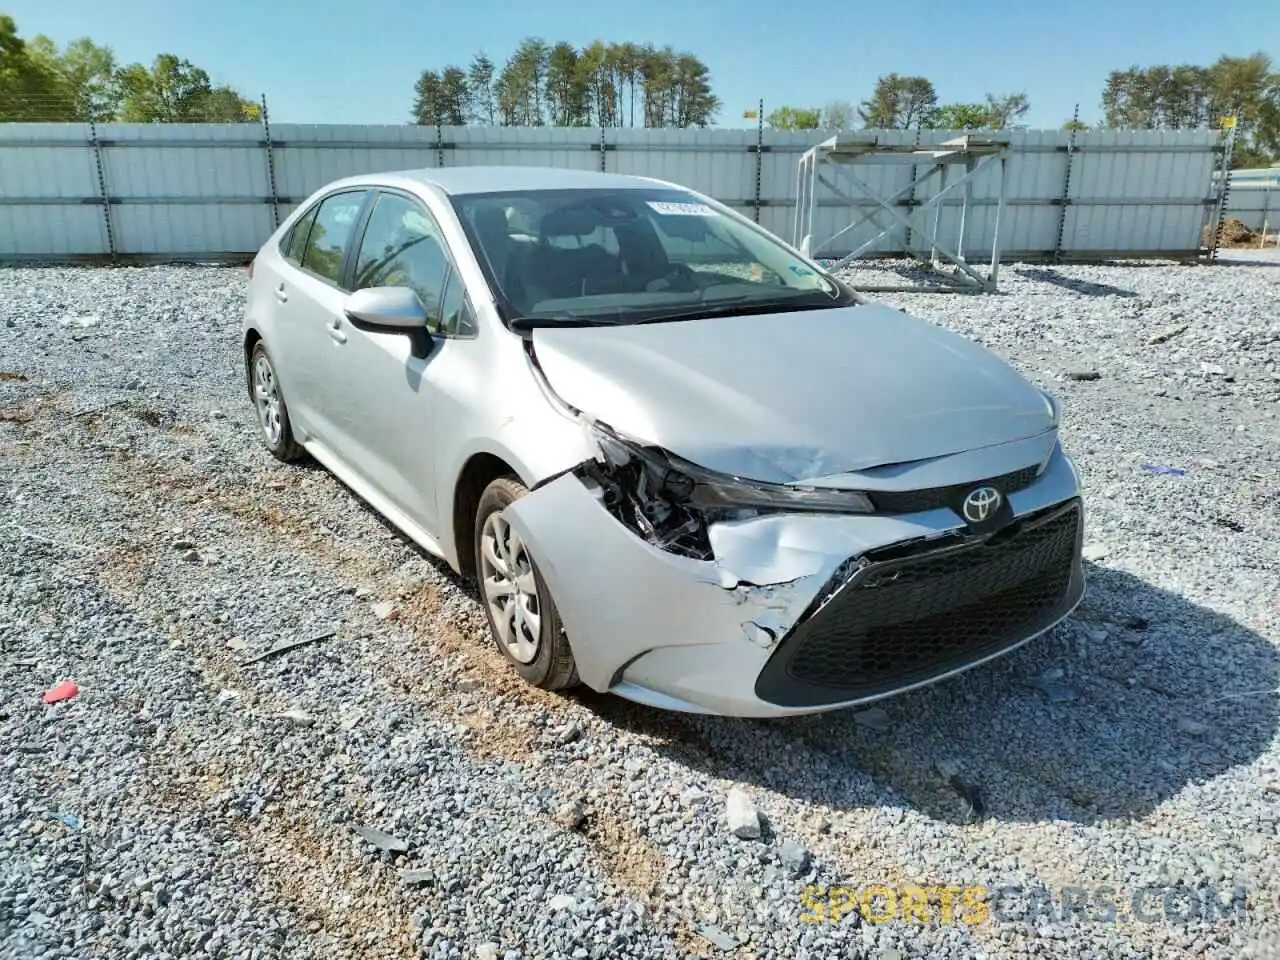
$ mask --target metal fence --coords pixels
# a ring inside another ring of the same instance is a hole
[[[311,191],[340,176],[384,170],[476,164],[546,165],[654,176],[689,186],[745,211],[767,228],[790,240],[795,207],[797,163],[803,151],[827,135],[811,131],[374,126],[289,124],[189,125],[4,124],[0,126],[0,260],[153,259],[242,259],[258,248],[275,226]],[[1224,152],[1219,134],[1211,131],[1013,131],[1001,234],[1004,260],[1102,259],[1135,256],[1195,257],[1202,254],[1202,227],[1218,213],[1213,174]],[[994,216],[980,209],[994,206],[994,186],[977,183],[973,197],[980,210],[969,236],[975,250],[990,249]],[[825,200],[816,214],[816,228],[833,233],[854,217],[847,201]],[[877,170],[869,176],[884,197],[911,185],[909,167]],[[926,146],[956,135],[942,131],[885,131],[883,136]],[[821,253],[841,256],[863,240],[852,231],[842,238],[846,248]],[[873,255],[896,252],[891,236],[868,252]],[[923,201],[909,191],[899,202],[910,207]]]
[[[1266,229],[1269,233],[1274,233],[1280,220],[1280,168],[1268,174],[1245,178],[1233,175],[1227,201],[1224,207],[1224,215],[1238,219],[1255,231]]]

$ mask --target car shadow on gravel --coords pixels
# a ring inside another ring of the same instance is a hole
[[[1135,291],[1103,283],[1087,281],[1067,276],[1055,270],[1047,268],[1015,268],[1013,272],[1024,279],[1046,283],[1086,296],[1110,296],[1128,298],[1138,296]]]
[[[934,819],[962,824],[984,817],[1013,823],[1060,819],[1078,822],[1141,818],[1188,785],[1216,777],[1261,757],[1277,734],[1280,654],[1275,643],[1226,617],[1123,572],[1089,565],[1089,591],[1076,616],[1010,655],[932,686],[879,702],[887,717],[850,710],[782,720],[754,721],[667,713],[588,693],[579,697],[609,721],[656,738],[656,749],[673,760],[715,777],[760,785],[819,807],[838,809],[907,803]]]

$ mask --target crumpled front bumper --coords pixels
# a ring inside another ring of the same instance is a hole
[[[1079,544],[1083,522],[1078,475],[1069,458],[1056,446],[1043,473],[1033,484],[1008,496],[1016,517],[1023,520],[1051,513],[1056,505],[1074,504],[1077,514],[1064,587],[1054,603],[1042,606],[1013,633],[956,655],[933,669],[906,664],[896,677],[890,663],[877,683],[863,682],[846,657],[837,664],[840,684],[813,683],[794,667],[799,643],[812,654],[821,638],[827,660],[841,658],[837,597],[846,610],[859,611],[858,598],[842,589],[864,557],[895,545],[910,544],[913,555],[930,556],[940,547],[955,548],[966,525],[946,507],[907,515],[828,515],[782,514],[713,525],[709,532],[715,559],[699,560],[670,554],[648,543],[614,519],[572,472],[532,490],[505,511],[535,559],[560,612],[584,684],[666,709],[762,718],[814,712],[861,704],[935,681],[1001,655],[1050,628],[1072,610],[1084,594]],[[965,588],[966,572],[946,569],[938,587],[955,599]],[[935,590],[916,597],[924,614],[947,614]],[[872,650],[862,652],[869,669],[881,669]]]

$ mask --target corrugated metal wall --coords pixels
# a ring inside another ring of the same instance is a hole
[[[1253,229],[1260,231],[1265,224],[1269,234],[1275,233],[1280,222],[1280,178],[1274,185],[1256,184],[1243,185],[1233,184],[1230,191],[1225,209],[1225,216],[1237,218]]]
[[[798,159],[822,134],[817,132],[443,127],[272,124],[268,152],[266,131],[259,125],[156,125],[0,124],[0,260],[115,254],[198,258],[249,253],[255,250],[298,201],[330,180],[353,173],[466,164],[535,164],[657,176],[704,192],[747,212],[757,211],[762,225],[792,240]],[[1090,131],[1077,134],[1070,155],[1066,132],[1014,131],[1011,142],[1001,236],[1005,260],[1142,253],[1195,254],[1214,201],[1211,179],[1221,147],[1213,131]],[[975,182],[965,252],[977,258],[990,248],[995,219],[998,165],[991,165]],[[911,187],[911,166],[856,166],[850,170],[883,197]],[[821,199],[815,219],[815,238],[831,235],[856,216],[850,203],[831,195]],[[881,142],[930,145],[957,135],[946,131],[880,131]],[[879,228],[860,226],[821,254],[842,255],[876,234]],[[958,197],[945,205],[938,234],[948,239],[958,235]],[[914,201],[926,201],[938,187],[937,178],[916,187]],[[886,253],[902,248],[892,236],[872,249]],[[858,199],[860,214],[874,210],[874,200]]]

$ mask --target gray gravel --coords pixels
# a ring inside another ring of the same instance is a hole
[[[1076,618],[997,664],[863,712],[768,723],[668,715],[589,693],[557,698],[520,685],[485,642],[482,616],[468,587],[397,537],[320,468],[279,466],[258,448],[237,362],[243,270],[196,268],[0,270],[0,771],[0,957],[741,957],[1276,956],[1280,751],[1276,743],[1280,644],[1280,268],[1144,266],[1006,268],[1000,296],[883,295],[989,345],[1064,400],[1065,437],[1086,479],[1091,588]],[[980,923],[933,923],[803,923],[801,893],[808,885],[930,884],[1022,887],[1009,909],[1026,911],[1035,890],[1112,887],[1118,921],[1041,912]],[[1189,919],[1185,891],[1162,908],[1165,887],[1229,894],[1235,884],[1250,894],[1244,918]],[[758,810],[759,838],[736,837],[726,816],[734,787]],[[66,678],[80,685],[73,700],[46,706],[40,694]],[[1153,885],[1148,922],[1131,917],[1131,895]],[[276,645],[312,641],[247,663]]]

